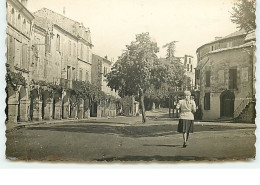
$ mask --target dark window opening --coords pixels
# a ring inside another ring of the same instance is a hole
[[[229,89],[237,89],[237,69],[229,69]]]
[[[211,83],[210,85],[211,81],[210,82],[211,75],[211,71],[206,71],[206,82],[205,86],[208,87],[210,87]]]
[[[210,93],[205,93],[204,100],[204,110],[210,110]]]

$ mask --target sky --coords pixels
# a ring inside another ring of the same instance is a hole
[[[93,53],[103,56],[107,55],[109,59],[114,59],[114,62],[120,56],[126,45],[135,40],[135,35],[145,32],[149,32],[154,42],[155,40],[160,48],[159,57],[165,57],[166,50],[162,46],[172,41],[178,41],[176,45],[176,56],[182,57],[186,54],[196,57],[196,49],[202,45],[215,39],[216,36],[225,36],[233,32],[237,31],[236,25],[230,21],[230,12],[232,12],[232,7],[235,0],[61,0],[28,0],[28,9],[33,12],[44,7],[52,10],[58,13],[62,14],[65,6],[65,16],[79,22],[83,22],[84,26],[90,28],[92,41],[94,46]]]

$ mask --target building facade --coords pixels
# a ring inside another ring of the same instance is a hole
[[[26,8],[27,0],[7,0],[6,6],[7,12],[7,20],[8,24],[6,32],[7,34],[7,81],[8,83],[7,88],[8,100],[6,112],[8,121],[17,122],[25,121],[76,118],[88,118],[90,115],[90,98],[83,97],[79,98],[73,91],[77,82],[82,82],[91,83],[92,49],[93,46],[91,40],[90,30],[81,23],[77,22],[66,17],[44,8],[32,14]]]
[[[186,84],[189,86],[194,86],[195,84],[195,70],[196,66],[193,56],[188,55],[184,55],[184,56],[181,61],[182,61],[182,62],[184,66],[185,74],[187,78],[186,79]]]
[[[111,61],[106,58],[108,57],[102,57],[95,54],[93,54],[92,57],[92,69],[91,80],[93,84],[94,84],[102,91],[107,95],[112,97],[117,98],[119,97],[116,92],[109,87],[107,85],[107,81],[106,74],[110,72],[112,63]],[[116,112],[117,106],[115,102],[112,102],[110,98],[107,99],[97,104],[97,102],[93,102],[91,110],[91,114],[92,116],[103,117],[108,117],[106,116],[112,117],[116,116]]]
[[[7,20],[7,27],[6,31],[7,37],[6,41],[7,49],[7,64],[7,82],[9,82],[7,86],[7,93],[8,97],[7,104],[7,114],[8,120],[13,121],[28,121],[29,103],[29,85],[31,57],[32,28],[34,16],[27,10],[27,0],[17,1],[19,0],[6,0]],[[13,82],[16,81],[16,83]]]
[[[249,122],[254,122],[255,114],[255,90],[254,86],[255,80],[255,67],[254,65],[256,60],[255,55],[255,36],[254,32],[247,33],[241,30],[222,38],[217,37],[215,41],[206,44],[197,49],[198,66],[196,72],[196,83],[200,88],[200,104],[202,115],[202,119],[206,120],[227,119],[234,119],[238,121]]]

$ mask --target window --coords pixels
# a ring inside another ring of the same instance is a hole
[[[189,64],[187,64],[187,71],[189,71]]]
[[[26,30],[26,20],[24,18],[22,28],[25,33]]]
[[[15,48],[14,61],[14,65],[18,67],[21,67],[21,63],[22,51],[22,43],[15,39]]]
[[[215,50],[214,49],[214,46],[211,46],[211,51]]]
[[[229,69],[229,89],[236,89],[237,87],[237,69]]]
[[[71,47],[71,41],[69,41],[68,44],[68,55],[71,56],[71,50],[72,52]]]
[[[193,68],[192,70],[192,64],[190,68],[190,69],[192,73]]]
[[[189,62],[191,65],[191,58],[189,58]]]
[[[89,81],[89,74],[87,70],[86,73],[86,81]]]
[[[204,100],[204,110],[210,110],[210,93],[205,93]]]
[[[28,45],[27,44],[23,44],[22,47],[22,66],[21,67],[25,69],[29,68],[28,67],[27,62],[28,62],[27,58],[28,60],[27,56],[28,58]]]
[[[46,42],[45,40],[46,44],[46,53],[50,53],[51,51],[51,37],[49,33],[46,37]]]
[[[83,59],[83,44],[81,42],[81,49],[80,54],[80,58]]]
[[[56,43],[56,51],[59,51],[60,53],[60,36],[61,35],[57,34]]]
[[[195,78],[198,79],[199,79],[200,75],[200,71],[201,70],[197,69],[195,71]]]
[[[73,52],[73,56],[76,57],[77,56],[76,53],[76,44],[74,42]]]
[[[70,66],[67,66],[67,79],[70,80],[71,76]]]
[[[72,80],[75,80],[76,78],[76,71],[74,67],[72,67]]]
[[[232,42],[228,42],[227,45],[228,49],[230,47],[232,47]]]
[[[210,82],[211,75],[211,71],[206,71],[205,75],[206,73],[206,82],[205,86],[208,87],[210,87],[211,80]]]
[[[18,18],[17,23],[18,29],[21,29],[21,16],[22,15],[18,14]]]
[[[11,15],[12,21],[12,23],[11,21],[12,25],[15,25],[15,11],[13,7],[11,11],[12,17]]]
[[[8,39],[7,46],[7,59],[8,61],[6,62],[11,63],[12,63],[15,55],[15,45],[14,38],[12,36],[8,35],[7,38]]]
[[[82,81],[82,69],[80,69],[79,74],[79,81]]]

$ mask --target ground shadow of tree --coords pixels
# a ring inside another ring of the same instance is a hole
[[[148,137],[169,136],[169,135],[178,134],[176,131],[177,129],[177,125],[170,124],[160,125],[112,125],[106,124],[108,125],[100,124],[101,125],[93,124],[65,124],[61,125],[51,125],[45,126],[29,127],[25,129],[30,130],[43,130],[48,131],[71,132],[85,133],[106,134],[111,135],[115,134],[118,135],[122,137],[133,137],[131,138]],[[195,126],[195,132],[210,131],[220,131],[232,129],[246,129],[246,127],[238,127],[224,126],[214,125],[206,126],[199,125]]]

